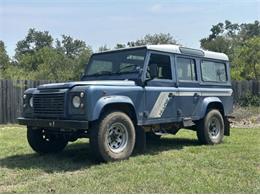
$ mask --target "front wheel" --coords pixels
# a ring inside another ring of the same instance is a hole
[[[206,115],[205,118],[198,122],[197,127],[197,136],[199,141],[203,144],[218,144],[222,142],[224,137],[224,121],[222,115],[219,111],[220,110],[212,109],[214,110],[210,110]]]
[[[90,143],[91,147],[92,153],[98,161],[105,161],[107,162],[127,159],[132,153],[134,148],[136,135],[135,134],[135,129],[133,124],[129,116],[122,112],[116,111],[117,112],[112,112],[104,115],[101,119],[96,122],[91,129]]]
[[[65,148],[68,143],[68,141],[61,136],[48,134],[46,129],[36,129],[29,127],[27,129],[27,139],[29,144],[34,151],[41,154],[50,153],[56,153],[61,151]]]

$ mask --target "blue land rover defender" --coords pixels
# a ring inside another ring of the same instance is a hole
[[[135,147],[141,150],[144,148],[146,139],[158,138],[165,133],[175,134],[182,128],[190,129],[196,131],[199,142],[203,144],[218,144],[222,142],[224,135],[229,135],[229,123],[228,118],[232,111],[233,103],[230,75],[230,67],[228,58],[225,54],[188,48],[175,45],[148,45],[146,46],[116,50],[93,54],[80,81],[74,82],[47,84],[26,90],[24,94],[24,108],[22,117],[18,118],[19,123],[27,126],[27,139],[32,149],[39,153],[50,153],[62,151],[69,141],[74,141],[80,138],[90,138],[90,147],[95,158],[102,161],[112,161],[126,159],[131,155]]]

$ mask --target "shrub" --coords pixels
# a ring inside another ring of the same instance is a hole
[[[240,106],[244,107],[249,106],[260,106],[260,96],[258,95],[254,95],[250,93],[246,93],[243,97],[240,98],[238,102]]]

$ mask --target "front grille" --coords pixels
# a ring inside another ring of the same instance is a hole
[[[63,93],[55,93],[51,94],[37,94],[33,95],[34,114],[35,116],[46,117],[64,117],[65,113],[64,112],[64,104],[65,94]]]

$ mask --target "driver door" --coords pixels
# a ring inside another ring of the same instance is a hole
[[[173,55],[159,52],[151,52],[148,54],[149,58],[146,70],[146,80],[147,80],[145,88],[145,103],[146,123],[151,124],[161,122],[171,122],[175,120],[177,116],[176,111],[176,107],[175,94],[177,93],[176,82],[173,63],[174,62]],[[158,70],[158,75],[152,79],[150,78],[149,67],[152,64],[157,64]]]

